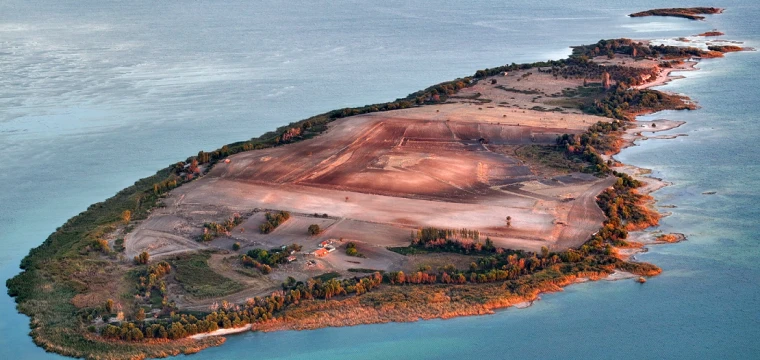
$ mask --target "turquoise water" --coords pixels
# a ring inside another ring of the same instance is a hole
[[[693,5],[670,2],[641,1],[633,6],[594,1],[578,10],[557,0],[506,5],[502,2],[415,4],[407,2],[310,2],[287,4],[280,2],[113,2],[5,1],[0,4],[0,148],[0,174],[0,279],[15,275],[21,258],[68,218],[157,169],[202,150],[254,136],[291,121],[334,108],[386,101],[438,82],[473,73],[476,69],[508,63],[561,58],[569,53],[568,46],[614,37],[665,38],[694,34],[716,28],[757,48],[760,43],[760,7],[752,2],[725,2],[728,12],[701,22],[662,18],[628,19],[624,14],[651,7]],[[677,205],[662,223],[662,230],[687,233],[688,242],[654,247],[640,258],[660,265],[666,272],[641,286],[631,281],[589,283],[572,286],[562,293],[548,295],[528,309],[502,311],[495,315],[403,324],[385,324],[303,332],[251,333],[230,337],[225,345],[190,357],[199,359],[276,358],[380,359],[497,358],[760,358],[760,290],[757,285],[760,191],[755,140],[760,134],[757,128],[760,60],[756,53],[742,53],[700,63],[700,70],[662,88],[687,94],[703,106],[699,111],[662,113],[653,116],[689,122],[670,133],[689,135],[671,140],[649,140],[618,155],[621,161],[655,169],[654,174],[675,184],[655,194],[662,204]],[[28,335],[28,317],[16,314],[11,298],[0,296],[0,352],[21,359],[56,358],[35,347]]]

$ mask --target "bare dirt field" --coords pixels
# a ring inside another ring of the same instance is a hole
[[[560,101],[563,90],[581,85],[578,80],[558,80],[544,73],[528,74],[524,71],[479,81],[442,104],[349,117],[331,122],[327,132],[299,143],[232,155],[229,163],[218,163],[208,174],[169,193],[161,207],[125,238],[126,255],[131,257],[144,250],[157,257],[213,247],[231,256],[256,248],[272,249],[295,243],[304,246],[296,261],[282,266],[268,276],[274,286],[288,276],[301,280],[333,270],[350,277],[350,268],[383,270],[408,269],[425,262],[391,252],[386,247],[408,246],[411,232],[423,227],[477,230],[500,247],[538,251],[544,245],[556,251],[583,244],[605,219],[594,198],[613,181],[587,175],[543,170],[503,151],[491,151],[490,146],[552,145],[558,135],[582,133],[590,124],[607,119],[582,114],[572,108],[546,112],[533,109],[545,97]],[[259,293],[267,286],[260,280],[246,278],[245,269],[223,262],[215,254],[210,263],[212,269],[244,285],[247,289],[231,296],[237,298]],[[234,212],[242,215],[245,222],[210,242],[199,242],[204,223],[227,220]],[[291,218],[267,235],[258,230],[265,221],[265,211],[290,211]],[[321,258],[310,255],[322,241],[334,241],[337,250]],[[345,243],[354,241],[364,257],[345,256]],[[197,302],[178,298],[185,306],[201,306],[215,299]],[[314,237],[307,232],[309,225],[318,225],[323,231]],[[234,243],[241,245],[239,250],[231,251]],[[458,259],[442,256],[447,261]],[[509,227],[505,219],[511,217]]]

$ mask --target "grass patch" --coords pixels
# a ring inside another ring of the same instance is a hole
[[[403,255],[407,256],[408,255],[414,255],[427,254],[431,252],[417,247],[405,246],[407,247],[388,247],[387,249],[390,251]]]
[[[123,252],[125,251],[124,242],[124,238],[118,238],[115,240],[114,247],[114,251],[119,252]]]
[[[562,173],[568,173],[576,171],[581,171],[585,166],[585,164],[576,162],[567,158],[562,148],[558,146],[542,145],[527,145],[515,149],[515,155],[520,160]]]
[[[574,88],[568,88],[562,90],[562,95],[566,97],[596,98],[604,92],[604,88],[602,87],[600,83],[593,83],[586,86],[581,86]]]
[[[241,269],[235,269],[234,271],[242,275],[247,276],[253,278],[257,278],[261,277],[261,276],[260,272],[252,270],[252,269],[243,268]]]
[[[371,273],[380,272],[381,274],[385,272],[384,270],[379,270],[364,268],[350,268],[346,270],[350,271],[348,272],[365,273]]]
[[[314,277],[314,279],[319,280],[323,282],[329,281],[329,280],[337,278],[341,276],[340,273],[336,272],[328,272]]]
[[[578,109],[586,103],[582,99],[563,98],[559,98],[557,99],[553,99],[544,101],[544,104],[551,106],[560,107],[566,109]]]
[[[509,88],[502,85],[497,85],[499,86],[494,87],[508,92],[511,92],[523,94],[543,94],[539,91],[535,90],[522,90],[513,88]]]
[[[173,276],[180,284],[184,290],[196,297],[203,298],[223,296],[243,290],[243,285],[219,274],[212,271],[207,261],[211,255],[206,252],[202,252],[194,254],[182,256],[171,261],[175,271]]]

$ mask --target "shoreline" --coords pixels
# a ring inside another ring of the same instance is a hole
[[[568,283],[551,290],[538,292],[531,297],[519,302],[506,305],[493,307],[486,313],[463,314],[455,317],[485,315],[492,314],[497,311],[504,311],[510,308],[523,309],[530,307],[537,301],[541,300],[541,294],[560,292],[567,286],[592,281],[606,281],[637,280],[641,276],[620,270],[616,270],[611,273],[601,276],[589,276],[576,278]],[[648,121],[641,121],[635,120],[631,122],[635,126],[625,130],[621,137],[625,142],[618,152],[608,157],[612,158],[628,147],[637,146],[636,141],[644,140],[655,137],[645,137],[640,133],[647,132],[655,133],[671,130],[679,127],[686,122],[663,119]],[[669,185],[669,182],[646,175],[652,170],[637,167],[629,164],[621,165],[632,172],[631,176],[642,180],[646,183],[642,188],[642,193],[648,195]],[[682,79],[685,77],[671,74],[677,71],[696,71],[697,61],[687,61],[684,67],[662,69],[656,80],[636,87],[640,89],[646,89],[664,85],[674,80]],[[635,248],[616,248],[620,251],[631,250],[629,254],[621,254],[624,258],[637,262],[635,255],[647,252],[648,246],[670,243],[653,240],[643,242],[641,247]],[[650,238],[654,236],[650,229],[656,226],[650,226],[644,229],[630,232],[632,236],[640,240],[645,237]],[[654,209],[657,200],[653,198],[647,206],[652,208],[661,216],[668,216]],[[288,331],[289,329],[252,329],[252,331]],[[385,322],[378,321],[366,323],[343,325],[347,326],[366,325]],[[681,234],[681,238],[675,242],[685,241],[686,237]],[[454,317],[438,317],[437,319],[445,320]],[[327,327],[334,327],[330,325],[316,328],[309,328],[309,330]],[[650,125],[644,130],[638,126],[645,125]],[[640,114],[636,116],[656,114],[655,112],[644,114]],[[650,124],[659,124],[653,129]],[[414,321],[431,319],[420,318]]]
[[[643,133],[653,134],[678,128],[687,123],[683,121],[675,121],[666,119],[644,120],[638,120],[638,116],[652,115],[658,112],[647,114],[639,114],[633,122],[633,126],[625,130],[621,138],[625,141],[619,152],[609,156],[613,161],[617,161],[616,156],[629,147],[640,146],[637,142],[653,139],[672,139],[682,136],[689,136],[685,134],[647,136]],[[650,246],[686,241],[687,237],[683,234],[674,234],[679,240],[672,242],[657,241],[655,233],[651,229],[657,226],[651,226],[644,229],[629,232],[629,238],[633,238],[635,243],[642,245],[638,247],[618,248],[619,252],[627,259],[637,262],[636,255],[648,252]],[[652,170],[620,162],[623,171],[635,178],[644,182],[641,193],[651,196],[655,192],[673,184],[666,180],[651,176]],[[682,68],[673,68],[663,69],[655,81],[636,87],[641,90],[665,85],[675,80],[686,78],[680,75],[672,75],[673,72],[682,71],[695,71],[700,70],[697,66],[699,61],[686,61],[688,65]],[[647,206],[663,217],[670,215],[670,212],[660,212],[657,207],[658,200],[652,197]]]
[[[222,336],[236,334],[245,332],[251,330],[252,326],[250,323],[241,327],[234,328],[220,329],[213,331],[214,332],[201,333],[190,336],[189,338],[196,340],[205,339],[203,338],[209,337]]]
[[[533,297],[517,303],[492,308],[490,312],[485,314],[475,314],[437,318],[443,320],[456,317],[491,314],[497,311],[504,311],[510,308],[523,309],[530,307],[537,301],[541,300],[541,295],[551,293],[563,291],[564,287],[591,281],[616,281],[638,279],[638,275],[616,269],[612,273],[599,277],[580,277],[573,280],[568,284],[551,291],[544,291],[537,293]],[[668,131],[679,127],[686,122],[673,121],[665,119],[660,119],[649,121],[641,121],[635,120],[631,122],[635,126],[625,130],[621,137],[625,142],[618,152],[608,157],[613,158],[625,149],[632,146],[638,146],[635,142],[652,138],[641,134],[646,132],[653,133]],[[648,195],[669,185],[666,181],[648,176],[649,169],[640,168],[633,165],[621,163],[624,171],[635,178],[643,179],[646,183],[642,188],[642,193]],[[672,81],[685,78],[683,76],[671,75],[675,71],[696,71],[697,61],[686,61],[684,67],[668,68],[662,69],[655,80],[635,87],[639,89],[646,89],[664,85]],[[237,328],[221,329],[208,333],[202,333],[189,336],[193,339],[241,334],[247,331],[260,331],[264,332],[277,331],[293,331],[293,329],[256,329],[250,324]],[[625,258],[636,261],[635,255],[647,252],[647,246],[662,244],[666,242],[648,241],[638,248],[628,249],[618,249]],[[633,238],[651,237],[651,226],[645,229],[630,232]],[[350,324],[339,327],[376,324],[385,322],[370,322],[359,324]],[[650,205],[653,209],[657,201],[653,198]],[[667,216],[660,212],[655,209],[660,216]],[[640,128],[643,124],[647,128]],[[417,320],[431,320],[421,318]]]
[[[439,316],[423,316],[402,320],[380,321],[382,320],[340,324],[342,325],[327,325],[299,327],[288,326],[294,324],[280,319],[258,324],[249,324],[235,328],[219,329],[212,332],[200,333],[188,337],[189,339],[200,340],[208,338],[239,335],[248,331],[258,332],[299,331],[307,331],[328,328],[335,328],[401,322],[412,322],[432,320],[446,320],[463,317],[491,315],[511,308],[524,309],[531,307],[536,301],[540,301],[543,294],[563,292],[566,287],[589,282],[604,281],[616,281],[636,279],[641,276],[625,271],[615,270],[607,275],[589,274],[580,277],[568,276],[573,278],[564,283],[556,284],[555,289],[540,291],[536,294],[518,299],[509,300],[504,304],[488,306],[469,313]]]
[[[204,333],[187,332],[185,339],[199,346],[182,351],[190,352],[210,346],[224,342],[223,336],[252,331],[301,330],[392,322],[410,322],[433,319],[446,319],[455,317],[491,314],[498,310],[511,307],[522,308],[528,307],[541,298],[540,294],[563,291],[563,287],[582,282],[603,280],[612,281],[636,278],[640,276],[655,276],[662,271],[654,265],[636,261],[635,254],[647,251],[646,246],[662,242],[648,241],[638,247],[614,247],[619,239],[616,235],[602,235],[607,231],[604,227],[585,241],[584,248],[572,248],[563,252],[564,262],[568,267],[560,271],[559,265],[551,272],[541,272],[542,277],[534,277],[538,272],[519,275],[526,277],[514,278],[517,290],[504,291],[506,283],[500,285],[472,280],[460,283],[426,287],[408,286],[389,286],[382,291],[368,293],[365,297],[354,296],[305,302],[303,306],[287,308],[273,318],[269,309],[269,318],[252,318],[251,323],[235,328],[220,329]],[[618,185],[611,186],[595,196],[594,203],[605,211],[605,226],[612,224],[612,228],[631,231],[631,236],[639,238],[652,237],[654,233],[650,229],[656,225],[659,218],[666,215],[655,208],[656,200],[650,197],[640,198],[642,202],[626,203],[633,208],[640,209],[645,215],[643,220],[631,220],[626,229],[626,223],[612,222],[619,217],[630,219],[617,213],[617,209],[607,214],[611,203],[600,194],[613,194],[612,200],[622,200],[622,193],[638,200],[636,188],[645,196],[670,184],[665,181],[648,176],[652,171],[631,165],[614,166],[607,163],[611,168],[641,181],[645,185],[640,187],[635,181],[608,168],[603,173],[608,178],[618,176]],[[615,141],[622,141],[622,145],[606,149],[611,155],[593,154],[606,160],[612,159],[623,150],[636,144],[637,140],[652,138],[673,138],[681,135],[656,136],[648,137],[642,133],[654,133],[675,129],[685,123],[661,119],[650,121],[639,121],[635,119],[640,115],[656,113],[666,106],[647,105],[626,113],[625,122],[634,126],[619,127],[615,124],[611,135]],[[697,70],[695,61],[688,61],[673,68],[657,68],[659,72],[653,81],[640,85],[638,89],[652,88],[683,77],[673,76],[673,72]],[[33,328],[32,336],[38,345],[49,350],[65,354],[81,354],[79,348],[58,348],[56,342],[43,337]],[[135,347],[129,351],[143,348],[143,356],[159,356],[151,344],[131,342],[115,343],[114,347]],[[478,294],[481,300],[477,302],[469,298],[449,298],[446,294],[456,288]],[[580,252],[589,259],[590,267],[578,267],[579,260],[567,260],[569,256]],[[163,185],[160,193],[154,183],[153,191],[157,196],[179,186],[175,183]],[[404,293],[408,302],[382,298]],[[597,252],[587,251],[585,244],[597,247]],[[608,249],[619,250],[626,249],[622,257]],[[166,346],[178,346],[179,342],[167,341]],[[624,94],[625,88],[619,87],[616,94]],[[23,312],[19,296],[15,295],[19,304],[19,310]],[[255,148],[245,148],[246,144],[241,144],[244,152]],[[542,263],[548,263],[548,255],[544,255]],[[612,262],[595,262],[599,259],[606,259]],[[606,244],[608,251],[598,249]],[[688,104],[689,98],[679,97]],[[290,304],[300,304],[297,299]],[[439,295],[448,298],[441,301]],[[21,275],[35,276],[26,272]],[[620,271],[624,268],[632,272]],[[659,93],[659,97],[668,98]],[[683,107],[671,107],[678,110]],[[618,129],[624,129],[621,135]],[[126,324],[134,326],[130,321]]]
[[[667,68],[662,68],[656,79],[654,81],[636,86],[633,88],[640,89],[647,89],[659,86],[665,85],[674,80],[682,79],[685,77],[678,75],[670,75],[674,72],[687,71],[695,71],[700,69],[695,66],[699,64],[699,61],[689,60],[684,61],[683,66]]]

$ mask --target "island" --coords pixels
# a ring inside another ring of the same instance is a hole
[[[645,244],[634,232],[657,224],[660,217],[648,193],[665,185],[644,171],[615,161],[612,156],[647,132],[661,131],[681,125],[670,121],[636,122],[635,116],[667,109],[686,110],[697,108],[687,97],[649,89],[668,80],[671,71],[692,69],[696,58],[721,56],[723,48],[672,47],[618,38],[576,47],[567,59],[484,69],[469,76],[438,84],[392,102],[335,110],[290,124],[256,138],[205,151],[163,169],[71,218],[21,261],[22,273],[7,281],[8,292],[31,321],[31,335],[38,346],[63,355],[101,359],[153,358],[193,352],[225,342],[221,335],[237,332],[303,329],[488,314],[499,308],[528,304],[543,294],[580,281],[628,277],[642,283],[662,270],[632,258]],[[679,235],[659,234],[652,242],[680,241]]]
[[[634,13],[628,16],[633,17],[663,16],[684,18],[694,20],[703,20],[706,18],[700,14],[720,14],[725,9],[713,7],[693,7],[691,8],[667,8],[655,9]]]
[[[698,34],[697,36],[708,37],[714,37],[726,35],[722,32],[717,30],[711,30],[713,31],[709,31]]]

